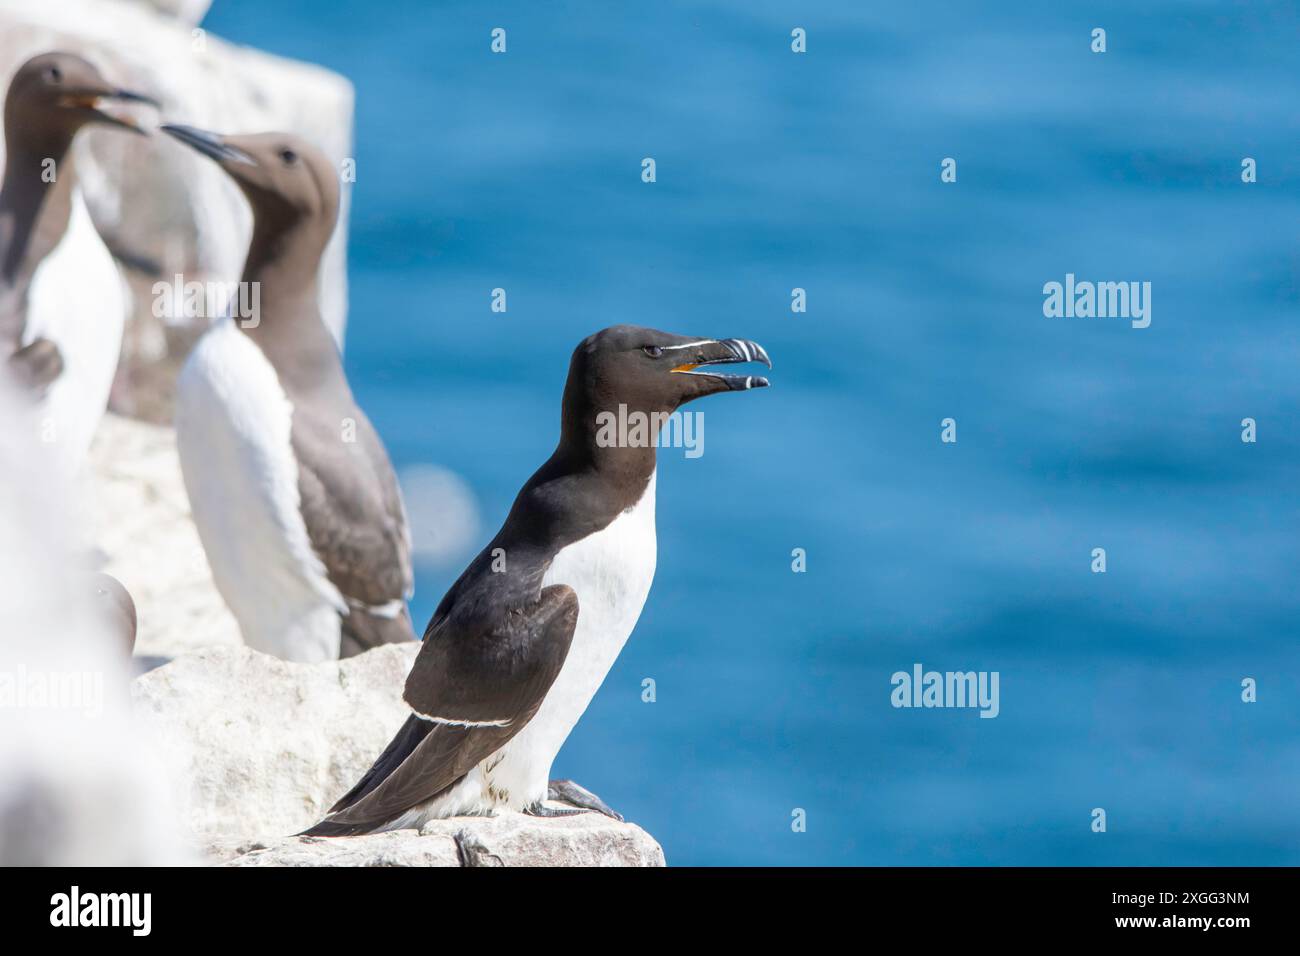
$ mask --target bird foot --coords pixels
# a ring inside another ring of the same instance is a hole
[[[552,818],[574,816],[588,811],[584,809],[553,807],[548,805],[543,801],[539,801],[525,808],[522,812],[526,815],[542,818]]]
[[[479,837],[467,830],[461,829],[454,834],[454,840],[462,867],[501,867],[505,865],[499,856],[491,852]]]
[[[550,780],[548,790],[548,799],[552,801],[567,804],[572,807],[578,808],[578,812],[587,811],[598,812],[620,822],[624,822],[624,817],[612,809],[600,798],[592,792],[570,780]]]

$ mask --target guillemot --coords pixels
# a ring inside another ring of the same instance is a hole
[[[649,591],[656,566],[655,504],[656,452],[652,434],[633,444],[602,441],[598,421],[625,405],[659,423],[687,401],[717,392],[765,387],[767,378],[705,371],[700,366],[755,361],[771,366],[767,353],[753,341],[691,338],[633,326],[616,326],[587,337],[573,353],[563,396],[560,440],[554,453],[522,487],[502,528],[450,589],[434,613],[405,686],[404,699],[413,712],[371,769],[306,835],[339,836],[418,826],[430,819],[511,809],[544,816],[593,810],[617,817],[597,796],[569,781],[550,781],[552,763],[634,629]],[[570,804],[573,810],[547,806],[547,799]]]
[[[70,151],[76,134],[88,124],[108,125],[138,133],[144,132],[129,116],[105,112],[120,103],[158,104],[153,98],[110,84],[94,65],[73,53],[55,52],[36,56],[19,67],[8,88],[4,106],[6,164],[0,192],[0,344],[9,374],[39,406],[35,419],[42,439],[62,466],[74,472],[84,458],[107,401],[117,363],[127,308],[126,295],[114,259],[97,233],[79,189]]]
[[[337,170],[317,148],[285,132],[225,137],[186,126],[164,125],[162,130],[217,162],[245,194],[253,212],[253,233],[241,283],[260,290],[260,308],[251,321],[221,318],[200,338],[177,380],[176,430],[182,470],[196,524],[218,587],[250,647],[293,661],[319,661],[357,654],[378,644],[415,639],[406,603],[413,590],[410,533],[396,477],[381,440],[353,398],[334,342],[320,315],[317,290],[320,259],[337,221],[340,188]]]

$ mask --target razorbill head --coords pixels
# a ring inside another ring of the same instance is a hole
[[[25,62],[12,77],[4,102],[6,166],[0,192],[0,341],[9,374],[39,406],[36,422],[56,461],[74,470],[82,460],[107,402],[120,348],[128,301],[115,262],[95,229],[80,192],[70,150],[78,131],[90,125],[103,125],[143,133],[130,111],[133,104],[159,105],[151,97],[111,84],[93,64],[75,54],[56,52],[39,55]]]
[[[240,289],[260,304],[249,319],[220,318],[200,339],[177,380],[176,428],[182,471],[198,530],[218,587],[250,646],[289,660],[317,661],[355,654],[382,643],[415,639],[406,604],[413,588],[410,535],[397,481],[383,444],[352,396],[333,340],[321,318],[317,293],[320,259],[337,221],[340,188],[337,170],[315,146],[287,133],[223,136],[189,127],[164,125],[165,132],[217,162],[242,190],[253,211],[253,231]]]
[[[742,391],[767,386],[764,376],[722,373],[711,366],[750,362],[772,365],[762,347],[748,340],[689,337],[619,325],[589,336],[573,353],[563,394],[560,437],[555,452],[522,487],[502,528],[449,590],[432,617],[403,694],[413,713],[373,767],[308,834],[344,835],[415,826],[429,819],[505,808],[545,815],[591,809],[617,816],[597,797],[570,781],[550,781],[551,764],[634,628],[649,591],[656,564],[655,509],[656,445],[653,434],[611,441],[601,430],[609,415],[645,414],[658,430],[664,415],[697,398],[723,391]],[[573,805],[566,810],[544,804],[548,798]]]

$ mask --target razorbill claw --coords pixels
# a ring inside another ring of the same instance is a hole
[[[548,787],[548,800],[567,804],[578,809],[597,812],[622,822],[624,817],[612,809],[597,795],[571,780],[550,780]]]
[[[327,157],[302,139],[282,132],[228,137],[185,126],[165,125],[163,131],[218,163],[242,190],[253,211],[253,233],[241,283],[248,302],[258,304],[248,317],[219,319],[199,341],[182,370],[177,383],[176,430],[183,475],[198,530],[217,585],[250,647],[294,661],[320,661],[358,653],[382,643],[415,640],[407,605],[413,586],[410,533],[395,474],[381,440],[351,394],[335,344],[321,317],[317,291],[320,260],[336,224],[340,196],[339,175]]]
[[[764,350],[750,341],[690,338],[633,326],[616,326],[587,337],[573,353],[563,394],[561,434],[555,452],[522,487],[502,528],[448,591],[431,619],[403,695],[413,713],[367,773],[307,835],[337,836],[419,826],[430,819],[505,809],[553,815],[576,811],[545,806],[552,763],[635,627],[650,588],[656,564],[655,508],[656,432],[667,416],[688,401],[714,393],[764,385],[767,380],[699,371],[706,366],[751,361],[770,363]],[[611,442],[601,439],[602,421],[630,410],[655,420],[654,433]],[[563,801],[617,815],[586,790],[564,782],[557,792]]]

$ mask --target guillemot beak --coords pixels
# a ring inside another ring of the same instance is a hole
[[[765,349],[755,341],[741,339],[704,340],[681,347],[690,360],[671,369],[672,373],[701,376],[716,380],[732,391],[768,387],[770,383],[765,376],[727,374],[697,370],[704,366],[756,362],[762,363],[771,369],[772,363]]]
[[[222,165],[233,163],[245,165],[256,165],[255,160],[246,153],[226,143],[223,137],[215,133],[188,126],[176,124],[166,124],[161,127],[162,131]]]
[[[114,107],[145,105],[157,110],[161,109],[161,103],[151,96],[122,88],[106,88],[102,89],[87,89],[70,92],[60,98],[59,103],[62,107],[88,110],[94,114],[95,121],[122,128],[146,136],[147,132],[141,125],[139,119],[128,110],[114,110]]]

